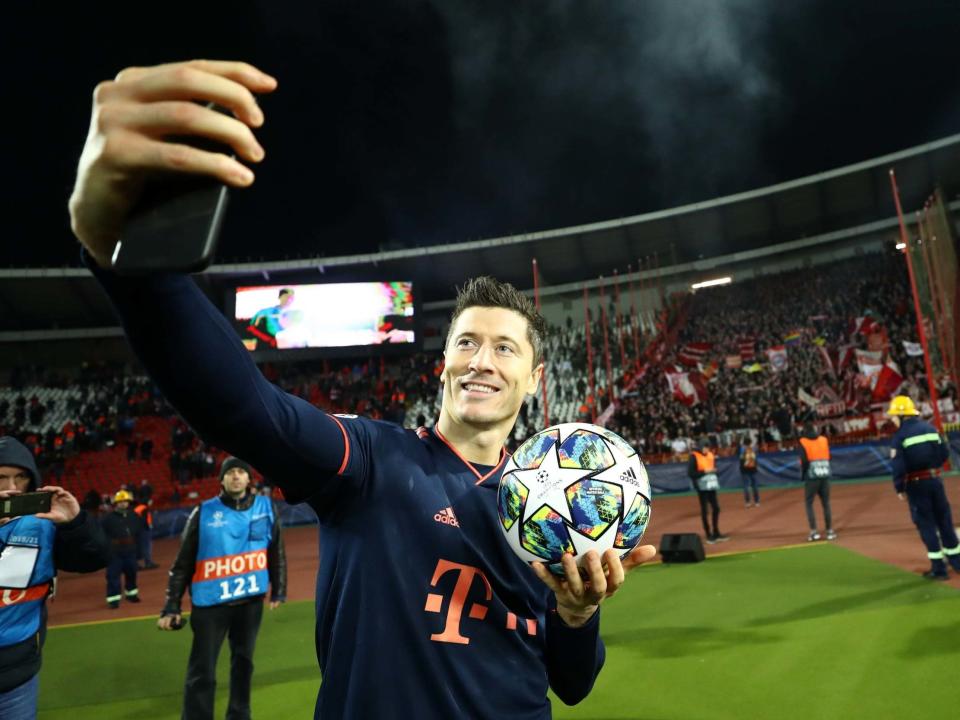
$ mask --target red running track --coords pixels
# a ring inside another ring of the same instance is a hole
[[[910,518],[907,505],[896,496],[889,481],[857,483],[833,482],[831,493],[834,526],[839,536],[837,544],[869,557],[898,566],[909,572],[920,573],[929,568],[926,551]],[[731,538],[728,542],[706,546],[708,556],[805,543],[808,532],[801,487],[761,491],[761,506],[745,509],[741,492],[725,492],[720,495],[721,512],[720,527]],[[146,616],[157,616],[164,603],[167,572],[179,543],[178,538],[168,538],[154,542],[154,558],[161,568],[139,573],[141,604],[122,603],[120,610],[109,610],[105,604],[105,574],[80,575],[62,572],[59,579],[57,597],[49,603],[49,622],[50,626]],[[292,601],[313,599],[318,560],[317,526],[291,528],[285,532],[289,571],[288,599]],[[655,498],[650,526],[645,541],[658,545],[663,533],[702,532],[696,496],[667,496]],[[960,475],[944,478],[956,521],[960,520]],[[952,573],[948,584],[960,590],[960,575]],[[822,526],[822,513],[817,499],[814,506]],[[189,595],[184,597],[184,611],[189,608]]]

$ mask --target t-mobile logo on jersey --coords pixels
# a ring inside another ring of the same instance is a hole
[[[430,585],[434,588],[442,576],[449,572],[458,573],[453,592],[449,599],[443,631],[430,636],[432,641],[460,644],[469,644],[470,639],[461,633],[461,622],[470,591],[476,577],[481,580],[485,600],[488,604],[492,597],[492,588],[483,571],[476,567],[439,559]],[[489,605],[478,602],[471,602],[467,618],[483,622],[487,617]],[[445,596],[435,593],[428,593],[424,611],[435,613],[441,613]],[[537,623],[535,619],[519,618],[523,627],[529,635],[535,635]],[[513,613],[507,613],[503,626],[508,630],[516,630],[518,626],[518,617]]]

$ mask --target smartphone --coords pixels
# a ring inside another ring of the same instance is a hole
[[[214,178],[190,174],[172,173],[148,182],[138,203],[127,220],[112,257],[112,269],[121,274],[140,274],[156,272],[196,272],[204,269],[212,262],[228,199],[228,187]],[[195,137],[169,137],[168,141],[234,156],[232,149],[219,143]],[[228,115],[226,108],[209,103],[205,106]]]
[[[0,518],[8,518],[50,512],[53,493],[49,492],[31,492],[18,494],[0,499]]]

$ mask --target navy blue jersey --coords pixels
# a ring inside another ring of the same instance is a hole
[[[390,424],[351,416],[337,417],[348,442],[346,462],[340,475],[341,493],[310,500],[322,521],[320,570],[317,585],[317,645],[324,681],[339,689],[331,696],[321,690],[320,707],[322,717],[391,717],[398,706],[410,710],[410,717],[533,718],[550,717],[546,700],[547,681],[546,632],[561,632],[549,606],[552,594],[510,549],[500,530],[495,496],[505,454],[496,468],[474,467],[441,437],[437,429],[415,432]],[[588,683],[598,670],[601,648],[594,631],[582,631],[584,643],[569,647],[572,653],[586,652],[588,660],[560,657],[552,659],[582,669]],[[388,692],[368,674],[392,686]]]
[[[901,426],[891,440],[893,482],[897,492],[903,492],[907,473],[942,467],[949,455],[948,447],[933,425],[916,417],[905,417],[902,421]]]
[[[548,683],[563,701],[574,704],[587,695],[603,663],[604,649],[599,637],[599,612],[583,628],[566,628],[553,608],[554,596],[511,551],[498,526],[495,494],[505,454],[496,468],[474,467],[434,431],[412,432],[391,424],[350,417],[333,417],[270,384],[262,377],[227,320],[210,304],[189,277],[176,275],[121,278],[93,268],[118,310],[132,346],[166,397],[206,440],[244,458],[280,485],[289,500],[307,500],[320,516],[320,568],[317,580],[317,650],[323,678],[316,706],[316,718],[549,718]]]

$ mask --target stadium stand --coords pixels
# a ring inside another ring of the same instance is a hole
[[[763,451],[790,450],[798,423],[811,416],[840,444],[879,436],[888,430],[877,410],[897,387],[926,402],[923,359],[916,356],[909,288],[902,261],[892,252],[859,255],[844,261],[743,280],[690,295],[676,294],[657,317],[656,331],[640,331],[635,316],[618,312],[610,296],[604,313],[591,306],[589,331],[593,357],[588,359],[587,326],[568,317],[564,323],[552,325],[545,346],[549,422],[601,421],[635,444],[649,464],[684,460],[692,438],[712,435],[722,455],[731,455],[744,435],[757,437]],[[162,507],[211,496],[216,492],[215,468],[223,454],[202,442],[179,420],[147,378],[119,364],[83,365],[74,378],[53,375],[39,367],[15,368],[0,391],[0,432],[16,435],[32,449],[44,471],[82,497],[91,490],[104,495],[146,479],[155,489],[156,505]],[[413,427],[434,422],[439,408],[442,355],[436,354],[264,364],[261,369],[273,382],[329,412],[361,414]],[[513,447],[544,424],[541,394],[527,400],[512,436]],[[947,381],[941,389],[941,408],[952,414],[958,406],[956,384]],[[594,383],[589,382],[588,365],[592,360]]]

